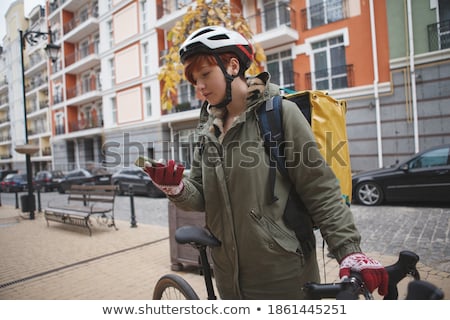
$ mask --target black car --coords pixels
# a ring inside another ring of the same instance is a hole
[[[365,205],[378,205],[384,202],[450,202],[450,145],[441,145],[418,153],[406,161],[399,164],[394,167],[363,172],[355,174],[352,178],[353,190],[353,198],[355,202]]]
[[[129,193],[131,185],[133,194],[137,194],[152,197],[163,197],[166,195],[154,185],[151,179],[143,170],[138,167],[124,168],[117,172],[112,175],[111,180],[111,184],[118,186],[119,192],[121,194]]]
[[[63,178],[64,178],[64,174],[63,172],[59,170],[54,170],[56,171],[40,171],[36,174],[35,178],[36,188],[38,188],[42,191],[52,191],[58,188],[58,186]]]
[[[2,192],[18,192],[26,190],[28,185],[27,180],[27,175],[25,174],[10,173],[0,182]]]
[[[111,174],[105,172],[100,174],[100,173],[93,174],[85,169],[77,169],[67,173],[60,181],[57,187],[59,193],[64,193],[71,188],[71,186],[75,184],[78,185],[107,185],[111,184]]]

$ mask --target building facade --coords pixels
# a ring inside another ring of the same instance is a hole
[[[2,72],[2,86],[0,86],[0,167],[7,169],[16,169],[25,172],[25,156],[15,151],[16,146],[25,144],[26,140],[25,133],[25,111],[27,115],[26,125],[29,143],[38,147],[39,151],[33,155],[33,165],[35,170],[50,169],[52,165],[50,120],[49,116],[48,85],[48,59],[44,49],[46,41],[37,41],[35,45],[30,45],[24,40],[25,46],[21,49],[20,30],[24,35],[27,30],[34,31],[47,32],[47,27],[45,11],[41,6],[34,7],[26,20],[23,16],[24,8],[23,1],[16,1],[10,7],[5,16],[7,34],[3,40],[3,44],[1,56]],[[22,52],[23,54],[23,75],[22,72]],[[24,97],[26,101],[26,111],[24,107]]]
[[[243,15],[254,33],[253,41],[263,46],[267,59],[264,67],[272,74],[272,81],[287,89],[305,90],[309,89],[326,90],[331,96],[348,101],[347,120],[351,162],[354,171],[390,165],[424,148],[450,141],[449,75],[450,71],[450,8],[447,0],[230,0],[233,10]],[[171,111],[162,110],[160,102],[161,88],[158,76],[163,57],[170,45],[165,36],[194,2],[190,0],[54,0],[46,2],[44,23],[40,22],[42,30],[51,27],[53,39],[61,48],[59,61],[36,64],[47,70],[27,68],[26,83],[30,87],[26,102],[30,109],[28,132],[32,142],[40,147],[40,153],[32,156],[34,171],[46,166],[67,171],[93,162],[111,169],[131,165],[139,154],[155,158],[172,158],[183,162],[189,167],[196,142],[195,129],[198,119],[200,102],[196,97],[194,88],[184,81],[178,88],[178,102]],[[20,117],[20,99],[12,90],[11,81],[19,83],[21,78],[12,72],[5,44],[0,76],[5,75],[7,84],[0,82],[0,163],[14,167],[21,158],[13,152],[16,135],[20,141]],[[30,82],[37,83],[42,78],[47,85],[31,89]],[[22,28],[31,28],[31,19],[23,19]],[[27,49],[26,54],[29,61],[36,53]],[[14,8],[19,10],[21,1],[16,1]]]

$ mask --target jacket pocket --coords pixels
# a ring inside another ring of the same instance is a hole
[[[279,226],[276,222],[269,218],[258,214],[255,210],[251,210],[250,215],[252,218],[266,235],[272,240],[276,242],[280,247],[289,252],[297,254],[301,251],[299,242],[294,233],[290,233]]]

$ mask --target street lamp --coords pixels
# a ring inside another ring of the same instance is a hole
[[[49,58],[54,63],[57,59],[59,52],[60,46],[56,45],[52,42],[52,38],[51,29],[49,28],[48,32],[44,32],[29,30],[25,31],[19,30],[22,77],[22,88],[24,113],[25,131],[25,146],[17,146],[15,150],[20,153],[24,153],[26,158],[26,167],[28,190],[28,194],[22,202],[22,207],[26,202],[29,213],[30,221],[35,218],[34,212],[35,208],[35,203],[33,191],[32,171],[31,158],[31,154],[37,152],[37,148],[28,144],[27,113],[26,100],[25,77],[24,57],[25,41],[32,46],[36,45],[40,39],[49,41],[45,49]],[[22,208],[22,211],[27,211]]]

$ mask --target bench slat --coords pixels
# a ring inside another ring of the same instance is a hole
[[[44,210],[44,214],[49,226],[48,221],[52,221],[84,227],[89,229],[90,236],[92,232],[89,225],[90,217],[92,215],[103,215],[107,214],[108,220],[111,219],[111,223],[107,226],[113,227],[117,230],[114,220],[114,208],[115,196],[117,192],[117,187],[110,185],[73,185],[70,190],[67,191],[68,196],[67,198],[68,204],[56,207],[49,207]],[[83,203],[83,205],[78,204]]]

